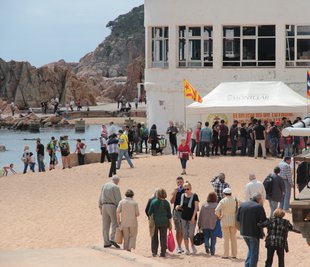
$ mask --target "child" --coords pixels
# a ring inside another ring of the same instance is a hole
[[[16,174],[16,171],[12,168],[14,168],[14,164],[12,163],[8,166],[4,166],[2,169],[2,173],[3,172],[2,174],[3,176],[7,176],[9,171],[11,171],[12,174]]]
[[[189,156],[190,154],[193,160],[193,156],[191,152],[188,144],[186,144],[186,142],[185,138],[182,138],[181,141],[181,143],[178,148],[179,158],[181,162],[182,170],[181,176],[182,175],[186,175],[186,165],[188,159],[189,161]]]
[[[30,170],[33,172],[35,172],[35,158],[32,152],[30,152],[28,158],[28,163],[30,167]]]

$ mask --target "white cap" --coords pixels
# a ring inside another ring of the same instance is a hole
[[[121,178],[117,175],[113,175],[111,179],[114,180],[120,179]]]
[[[224,194],[232,194],[232,192],[230,188],[225,188],[223,191]]]

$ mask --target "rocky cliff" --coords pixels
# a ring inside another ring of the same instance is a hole
[[[59,98],[62,104],[73,99],[87,100],[91,103],[113,101],[121,94],[130,99],[134,97],[136,93],[136,84],[142,81],[144,70],[144,6],[142,5],[108,23],[107,26],[111,29],[111,33],[93,52],[89,53],[80,59],[79,63],[68,63],[63,60],[53,63],[51,63],[39,68],[35,68],[29,62],[18,62],[14,61],[6,62],[0,58],[0,97],[8,102],[14,101],[20,109],[27,107],[38,107],[42,101],[47,101],[56,96]]]

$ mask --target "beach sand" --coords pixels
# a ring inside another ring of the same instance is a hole
[[[101,218],[98,206],[98,199],[102,185],[109,180],[107,176],[109,168],[109,163],[99,163],[74,168],[43,173],[30,173],[0,178],[0,227],[1,231],[0,240],[0,250],[12,250],[34,248],[82,248],[102,244]],[[175,186],[175,179],[181,172],[180,164],[176,156],[169,155],[134,159],[135,169],[130,169],[127,162],[123,161],[121,169],[118,173],[121,177],[120,186],[122,194],[129,188],[135,192],[135,199],[139,204],[141,216],[139,218],[139,231],[137,241],[137,249],[133,252],[151,259],[148,223],[144,210],[148,199],[153,193],[155,187],[164,187],[170,195]],[[263,180],[279,161],[274,159],[263,160],[244,157],[212,157],[210,158],[196,158],[188,162],[188,175],[184,178],[190,181],[202,204],[211,190],[210,179],[220,172],[225,172],[227,181],[231,186],[233,195],[243,200],[243,187],[248,181],[248,174],[254,172],[259,180]],[[219,239],[216,246],[216,256],[212,257],[205,254],[203,246],[198,247],[198,254],[189,256],[168,254],[166,259],[156,257],[155,260],[174,266],[207,266],[244,266],[247,250],[245,243],[238,233],[238,259],[221,259],[223,251],[223,240]],[[285,255],[286,266],[303,267],[308,266],[309,247],[301,235],[291,232],[288,239],[290,252]],[[263,266],[266,258],[266,250],[264,246],[264,241],[261,241],[259,266]],[[267,215],[269,212],[269,205],[265,203],[265,208]],[[287,214],[286,218],[292,221],[291,214]],[[277,266],[277,256],[274,260],[274,266]]]

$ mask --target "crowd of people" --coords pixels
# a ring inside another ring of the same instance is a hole
[[[244,186],[244,199],[238,199],[234,197],[232,189],[226,181],[225,174],[221,173],[210,180],[214,191],[208,193],[205,201],[200,205],[200,199],[189,181],[184,181],[182,175],[176,178],[176,187],[172,191],[169,202],[167,192],[164,188],[156,188],[154,194],[147,202],[145,211],[149,225],[151,240],[151,252],[152,256],[166,257],[167,252],[167,232],[172,229],[174,223],[176,246],[175,253],[188,255],[197,253],[195,242],[195,233],[203,232],[205,252],[212,256],[216,255],[216,248],[217,238],[224,238],[224,252],[221,258],[226,259],[238,259],[238,243],[236,235],[238,230],[248,248],[248,253],[244,263],[246,267],[258,266],[260,239],[265,238],[265,244],[267,251],[267,258],[264,266],[272,266],[274,252],[277,251],[279,266],[284,266],[284,256],[288,249],[287,237],[289,231],[293,231],[293,227],[289,221],[283,218],[286,212],[290,212],[286,200],[290,193],[284,185],[289,178],[285,176],[289,166],[288,157],[276,167],[271,175],[273,184],[271,192],[262,182],[258,181],[253,173],[249,175],[249,183]],[[121,230],[123,238],[123,248],[128,251],[135,249],[138,230],[138,223],[137,218],[140,214],[138,204],[133,198],[134,192],[130,189],[126,190],[125,197],[122,201],[120,189],[121,178],[114,174],[109,182],[103,185],[99,199],[99,209],[102,216],[104,248],[113,247],[120,248],[115,238],[115,233]],[[270,216],[266,216],[264,205],[265,200],[269,200],[270,210]],[[267,234],[264,233],[263,228],[267,228]]]
[[[213,125],[210,127],[209,122],[205,122],[204,127],[203,127],[201,122],[198,122],[196,127],[191,133],[191,153],[195,152],[196,156],[208,157],[211,155],[227,155],[228,146],[231,150],[231,156],[235,156],[240,147],[240,155],[254,157],[256,159],[260,153],[264,159],[267,155],[266,150],[270,153],[272,157],[282,157],[286,156],[290,157],[300,153],[302,149],[301,137],[285,137],[281,135],[281,130],[301,120],[300,116],[296,118],[293,123],[284,116],[281,121],[262,121],[259,119],[251,118],[250,123],[240,123],[235,119],[230,127],[228,127],[224,120],[214,121]],[[302,139],[306,148],[307,145],[307,138]]]

